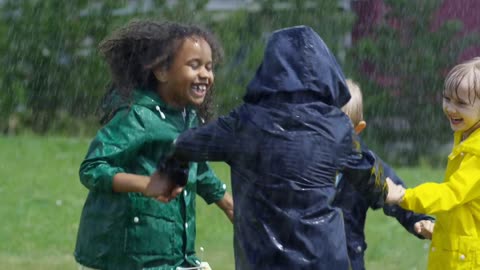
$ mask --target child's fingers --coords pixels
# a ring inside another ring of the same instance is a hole
[[[202,262],[200,265],[202,270],[212,270],[212,269],[208,263],[206,262]]]
[[[435,223],[430,221],[425,225],[427,226],[425,226],[427,230],[431,233],[433,233],[435,224]]]
[[[184,187],[178,186],[177,186],[174,188],[173,189],[170,195],[171,199],[175,198],[178,195],[183,191]]]
[[[417,222],[414,226],[414,230],[419,234],[423,236],[426,239],[432,239],[433,230],[434,228],[434,224],[432,221],[428,220],[424,220]]]
[[[422,227],[421,222],[416,222],[414,225],[414,231],[418,234],[420,234],[422,231]]]
[[[419,221],[414,224],[414,231],[419,234],[423,234],[424,231],[425,233],[426,226],[425,228],[425,223],[427,223],[423,220]]]
[[[156,199],[157,200],[164,203],[168,203],[170,200],[170,198],[166,196],[160,195],[162,196],[157,196]]]
[[[183,187],[177,186],[173,188],[169,194],[164,195],[160,195],[156,197],[156,200],[161,201],[159,202],[167,203],[174,199],[177,196],[183,191]]]

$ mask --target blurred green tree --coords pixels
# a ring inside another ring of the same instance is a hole
[[[208,1],[190,1],[182,0],[173,5],[168,5],[163,1],[151,2],[151,6],[146,6],[146,2],[121,0],[103,0],[93,1],[85,0],[67,1],[5,0],[0,6],[0,47],[1,53],[0,60],[5,68],[0,73],[0,82],[3,90],[0,94],[0,131],[8,128],[8,119],[17,114],[23,115],[27,125],[35,132],[42,133],[53,130],[60,131],[68,129],[75,134],[75,126],[71,127],[72,120],[76,119],[82,121],[95,115],[97,105],[103,94],[109,78],[108,70],[96,50],[97,44],[115,28],[134,18],[153,17],[159,19],[175,19],[181,21],[192,21],[195,17],[194,11],[203,8]]]
[[[217,70],[216,84],[218,111],[224,114],[239,103],[245,91],[245,87],[254,74],[262,58],[265,42],[271,32],[283,27],[305,24],[315,29],[322,37],[332,50],[340,54],[345,54],[344,37],[350,30],[354,16],[340,7],[338,1],[301,1],[297,0],[281,1],[260,0],[254,1],[245,9],[225,10],[207,9],[208,0],[191,1],[187,0],[170,1],[86,0],[67,1],[5,0],[0,5],[0,60],[5,68],[0,73],[0,82],[3,90],[0,94],[0,129],[4,129],[9,117],[16,114],[23,114],[25,123],[34,131],[39,133],[65,131],[71,134],[77,133],[77,126],[71,123],[93,118],[97,105],[103,94],[109,78],[108,70],[96,50],[98,43],[114,29],[134,18],[149,18],[179,21],[204,25],[212,29],[225,47],[226,55],[224,63]]]
[[[217,71],[216,78],[216,95],[220,112],[224,113],[240,103],[248,83],[253,77],[258,66],[262,61],[264,47],[271,32],[281,28],[299,25],[307,25],[311,27],[323,38],[326,43],[338,57],[341,63],[347,48],[345,40],[353,24],[354,16],[351,12],[341,7],[339,1],[312,1],[292,0],[288,1],[256,0],[249,7],[230,13],[225,16],[212,20],[208,24],[220,38],[224,45],[226,54],[226,58],[222,68]]]
[[[100,95],[99,90],[103,87],[105,74],[102,64],[96,55],[95,46],[100,39],[106,34],[112,21],[112,10],[120,5],[115,1],[97,1],[97,5],[91,5],[92,1],[41,1],[27,0],[23,1],[7,0],[1,6],[1,18],[0,25],[7,29],[2,37],[2,42],[7,43],[2,48],[1,61],[6,68],[2,73],[2,88],[5,92],[1,96],[2,105],[1,110],[4,117],[20,110],[30,114],[29,123],[33,130],[42,133],[47,131],[61,114],[66,114],[82,117],[94,110],[94,102]]]
[[[439,148],[450,140],[451,134],[441,109],[443,84],[446,73],[456,62],[461,52],[474,41],[474,35],[458,38],[463,25],[457,21],[449,21],[433,32],[431,20],[443,0],[432,0],[418,1],[413,4],[408,0],[386,0],[385,2],[389,8],[381,23],[375,27],[372,34],[356,42],[348,57],[348,69],[356,71],[352,76],[359,82],[364,93],[365,116],[370,127],[364,136],[365,140],[385,158],[404,164],[414,164],[421,157],[438,155]]]

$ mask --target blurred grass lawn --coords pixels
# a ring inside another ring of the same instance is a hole
[[[3,221],[0,227],[0,269],[73,270],[77,268],[72,256],[80,214],[87,191],[80,183],[77,174],[78,168],[87,150],[89,139],[25,136],[23,137],[0,137],[0,215]],[[408,234],[393,218],[385,217],[382,210],[369,212],[366,232],[368,245],[366,260],[368,269],[426,269],[426,263],[428,242],[419,240]],[[232,226],[220,210],[215,206],[208,207],[199,197],[197,215],[197,250],[200,257],[209,262],[214,270],[233,270]],[[396,171],[410,185],[415,185],[421,181],[440,180],[444,171],[424,168],[401,168]],[[229,184],[230,176],[228,166],[215,162],[214,168],[218,176]],[[199,252],[201,246],[204,252]]]

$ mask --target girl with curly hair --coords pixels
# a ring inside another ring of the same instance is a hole
[[[190,163],[188,170],[185,174],[186,182],[183,189],[175,188],[175,197],[160,193],[162,183],[150,179],[156,168],[156,161],[161,159],[171,151],[172,143],[181,132],[197,125],[211,116],[211,103],[214,65],[222,58],[221,46],[211,33],[197,26],[169,22],[135,21],[118,30],[100,44],[99,48],[110,68],[112,78],[110,87],[102,102],[103,125],[92,142],[79,171],[81,182],[89,191],[81,216],[74,258],[85,269],[174,269],[178,267],[196,267],[201,263],[195,255],[195,199],[197,193],[209,204],[215,202],[225,213],[229,219],[233,219],[233,203],[231,197],[226,191],[226,186],[215,175],[206,162]]]

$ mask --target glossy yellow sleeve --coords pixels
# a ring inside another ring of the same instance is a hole
[[[466,203],[476,198],[480,197],[480,160],[477,155],[466,154],[457,170],[450,174],[447,172],[448,177],[444,183],[425,183],[413,188],[407,189],[403,200],[400,204],[401,207],[418,213],[431,214],[435,214],[439,212],[447,211],[453,208]]]

